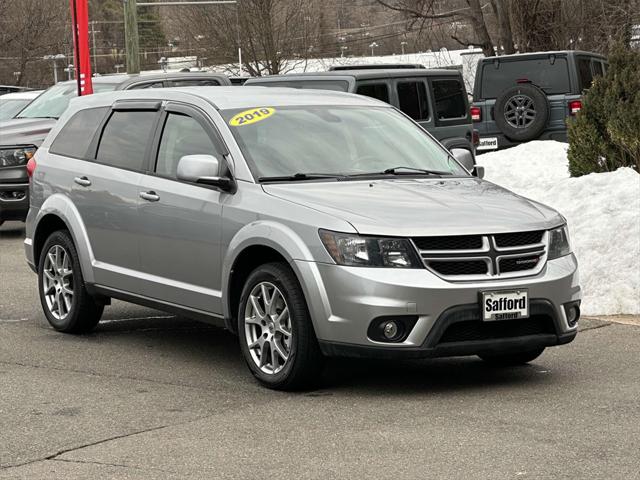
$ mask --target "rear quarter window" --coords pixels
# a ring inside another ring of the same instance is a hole
[[[547,94],[559,94],[571,92],[567,59],[562,57],[552,62],[549,58],[503,61],[498,60],[484,63],[482,69],[481,98],[488,99],[496,98],[505,90],[516,85],[518,81],[528,81],[539,87]]]
[[[457,119],[467,117],[467,111],[466,92],[461,81],[457,79],[444,79],[442,80],[432,80],[432,87],[435,106],[435,112],[436,118],[440,120],[451,119]]]
[[[96,132],[110,107],[102,107],[96,108],[81,110],[74,114],[68,122],[63,127],[53,142],[50,148],[51,153],[76,158],[85,158],[91,142]]]
[[[387,83],[373,83],[367,84],[359,85],[355,93],[377,99],[387,103],[389,103],[389,91]]]

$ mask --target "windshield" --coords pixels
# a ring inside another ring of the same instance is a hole
[[[38,97],[19,114],[16,118],[59,118],[67,108],[71,99],[77,96],[77,83],[61,83],[50,88]],[[94,93],[97,93],[116,90],[117,84],[105,83],[97,83],[93,85]]]
[[[11,119],[31,101],[30,99],[3,99],[0,96],[0,121],[5,120]]]
[[[221,112],[257,178],[282,177],[314,173],[338,175],[381,174],[386,170],[418,175],[427,173],[418,170],[425,170],[455,175],[468,175],[465,169],[461,166],[420,127],[391,107],[296,106],[292,107],[258,107],[248,110],[229,110]]]

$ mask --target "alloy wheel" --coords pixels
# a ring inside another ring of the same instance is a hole
[[[252,360],[261,371],[267,374],[276,374],[284,368],[290,358],[292,341],[292,331],[291,320],[288,306],[284,296],[278,287],[269,282],[261,282],[254,286],[250,293],[245,306],[245,337]]]
[[[53,245],[46,254],[43,271],[43,278],[42,287],[46,303],[50,313],[55,318],[59,320],[65,319],[68,315],[72,307],[74,291],[73,284],[73,271],[71,265],[71,258],[67,251],[61,245]]]
[[[515,128],[521,129],[527,127],[535,120],[536,114],[534,102],[532,98],[526,95],[520,95],[515,95],[507,100],[504,109],[505,118],[508,124]]]

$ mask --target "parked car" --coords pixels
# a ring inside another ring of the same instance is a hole
[[[58,83],[47,90],[11,120],[0,122],[0,224],[7,220],[24,220],[28,210],[28,181],[26,165],[53,126],[66,109],[70,100],[77,95],[77,83],[72,81]],[[228,78],[223,75],[207,73],[187,73],[163,74],[123,75],[102,76],[93,78],[93,88],[95,93],[117,90],[144,89],[151,88],[193,86],[230,85]]]
[[[475,164],[475,149],[473,143],[473,128],[465,86],[460,72],[452,70],[418,69],[371,69],[354,71],[339,71],[260,77],[249,79],[244,85],[251,86],[284,87],[311,89],[320,89],[351,92],[371,97],[391,104],[419,123],[448,149],[457,149],[466,151],[464,164],[471,171]]]
[[[336,65],[329,67],[329,71],[341,71],[364,70],[394,69],[425,69],[425,66],[420,64],[358,64],[354,65]]]
[[[11,93],[15,93],[20,92],[33,90],[27,87],[14,86],[6,85],[0,85],[0,96]]]
[[[479,61],[474,86],[474,99],[471,111],[475,128],[479,131],[480,139],[478,150],[493,150],[536,139],[567,141],[566,120],[581,110],[583,92],[590,87],[592,80],[605,72],[607,63],[605,57],[594,53],[578,51],[557,51],[484,58]]]
[[[5,94],[0,97],[0,122],[14,118],[15,116],[38,96],[44,91],[41,90],[35,90],[31,91],[27,91]]]
[[[482,180],[481,166],[471,174],[425,130],[390,105],[362,96],[336,92],[281,89],[225,87],[129,91],[84,97],[74,101],[29,163],[31,204],[27,220],[25,245],[28,264],[38,275],[38,290],[45,316],[55,329],[73,334],[93,330],[112,297],[224,325],[239,336],[242,353],[251,372],[265,386],[280,389],[294,389],[317,379],[325,356],[405,358],[477,354],[494,364],[520,364],[537,358],[546,347],[567,343],[576,336],[581,290],[564,218],[556,211]]]

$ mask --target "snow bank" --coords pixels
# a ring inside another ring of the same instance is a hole
[[[592,174],[576,178],[570,178],[568,173],[567,144],[551,141],[534,141],[506,150],[484,154],[478,157],[478,163],[485,167],[486,179],[527,197],[555,208],[567,218],[573,249],[579,261],[583,294],[582,313],[586,315],[640,314],[640,175],[630,168],[621,168],[613,172]]]

